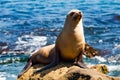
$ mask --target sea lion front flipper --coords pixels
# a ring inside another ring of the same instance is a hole
[[[88,67],[82,62],[78,61],[77,63],[77,67],[78,66],[82,68],[87,69]]]
[[[52,62],[49,64],[38,70],[34,71],[33,75],[41,72],[42,71],[43,71],[49,68],[53,67],[59,63],[59,53],[56,47],[55,48],[53,52],[53,54],[51,58],[52,58]]]
[[[90,58],[95,56],[99,54],[99,51],[95,49],[91,46],[86,43],[85,46],[84,53],[83,54],[88,57],[90,57]]]
[[[77,58],[74,63],[74,65],[76,65],[80,67],[85,69],[88,68],[83,62],[82,59],[82,54],[80,54]]]

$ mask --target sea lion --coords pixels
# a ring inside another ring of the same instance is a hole
[[[35,74],[47,69],[56,65],[60,62],[59,61],[63,60],[64,61],[75,61],[75,65],[76,64],[81,67],[84,68],[88,68],[83,64],[82,59],[82,54],[84,54],[88,56],[88,57],[92,57],[96,55],[97,54],[98,54],[97,50],[96,50],[92,47],[90,46],[85,42],[84,33],[82,22],[82,12],[78,10],[71,10],[68,14],[65,22],[64,27],[61,32],[57,38],[56,43],[52,45],[48,46],[45,47],[41,49],[32,55],[29,60],[25,67],[19,76],[23,74],[23,73],[29,69],[29,67],[33,65],[33,64],[44,63],[49,64],[39,70],[36,71],[32,74]]]
[[[54,64],[56,65],[59,61],[63,60],[64,61],[75,61],[75,64],[83,68],[88,68],[84,65],[86,64],[83,64],[82,59],[82,54],[86,55],[88,57],[92,57],[98,54],[98,51],[96,50],[85,42],[84,33],[82,22],[82,12],[78,10],[71,10],[68,14],[66,18],[66,20],[63,28],[61,32],[57,38],[55,45],[55,53],[54,60],[52,62],[53,64],[48,65],[50,69],[50,67]],[[41,68],[40,70],[36,71],[37,72],[41,72]]]

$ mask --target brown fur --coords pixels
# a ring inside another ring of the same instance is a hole
[[[52,60],[53,55],[52,57],[53,54],[54,56],[54,46],[56,45],[53,44],[51,45],[49,45],[42,48],[35,52],[35,53],[30,57],[34,59],[32,59],[33,61],[31,62],[38,63],[49,64]]]

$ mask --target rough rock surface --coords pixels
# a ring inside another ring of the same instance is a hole
[[[108,69],[106,65],[102,64],[96,65],[91,67],[87,69],[79,68],[78,66],[74,66],[67,63],[60,63],[60,64],[54,67],[44,71],[39,74],[33,75],[32,74],[34,70],[40,69],[40,67],[44,66],[42,65],[36,65],[32,67],[18,79],[16,80],[120,80],[120,77],[112,77],[107,75],[108,71]]]

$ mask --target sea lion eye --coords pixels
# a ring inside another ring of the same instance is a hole
[[[70,16],[73,16],[74,12],[72,12],[71,11]]]
[[[79,14],[82,14],[80,11]]]

